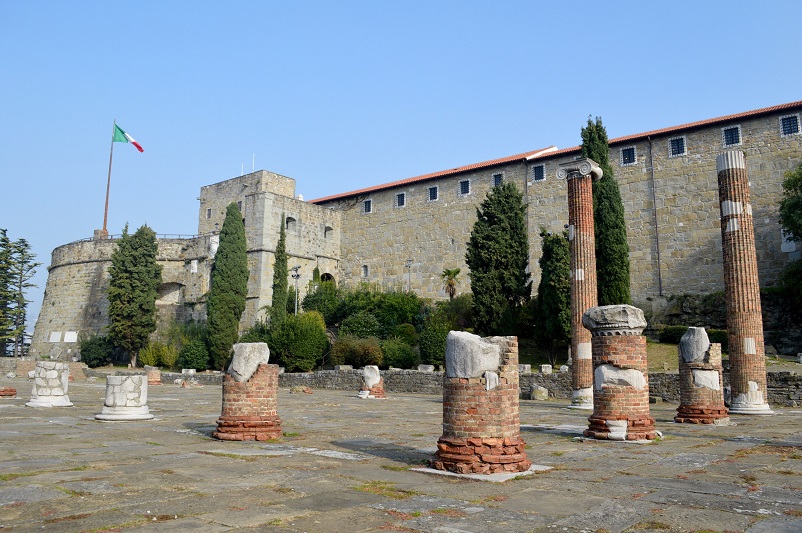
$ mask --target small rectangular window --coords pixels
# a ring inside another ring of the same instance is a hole
[[[631,165],[636,163],[636,153],[634,145],[633,147],[622,148],[620,152],[620,163],[622,166]]]
[[[741,143],[740,126],[734,126],[732,127],[722,128],[722,138],[723,146],[727,147],[732,146],[740,145]]]
[[[674,157],[684,155],[686,154],[686,148],[685,137],[683,136],[681,137],[676,137],[669,140],[669,156]]]
[[[541,181],[545,180],[545,165],[541,164],[540,165],[536,165],[532,167],[532,181]]]
[[[371,213],[372,211],[372,200],[364,200],[363,205],[363,213]]]
[[[784,136],[799,134],[800,133],[799,116],[797,115],[792,115],[786,116],[780,118],[781,131],[781,135]]]
[[[211,208],[207,208],[206,213],[206,219],[211,219],[212,214],[212,210]]]
[[[400,193],[396,194],[396,207],[404,207],[405,205],[405,193]]]
[[[428,201],[437,201],[439,196],[438,186],[428,187]]]
[[[462,195],[469,195],[470,193],[470,180],[461,180],[459,183],[459,194]]]
[[[361,269],[362,275],[363,278],[367,278],[369,275],[369,269],[368,265],[362,265]]]
[[[503,182],[503,174],[501,173],[497,173],[493,175],[493,187],[499,187]]]

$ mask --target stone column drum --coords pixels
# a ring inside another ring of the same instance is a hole
[[[571,347],[572,367],[572,408],[593,409],[593,369],[591,349],[591,335],[582,325],[582,317],[586,310],[597,305],[597,287],[594,228],[592,182],[601,178],[603,174],[597,163],[587,158],[560,165],[557,177],[567,180],[568,193],[570,262]]]
[[[96,420],[107,421],[124,421],[147,420],[151,419],[155,416],[150,413],[147,405],[148,387],[147,375],[142,374],[130,374],[126,375],[109,375],[106,379],[106,392],[104,406],[100,414],[95,415]]]
[[[704,328],[691,326],[681,339],[678,348],[680,395],[680,403],[674,421],[680,423],[717,424],[726,424],[729,420],[728,411],[724,403],[721,354],[721,344],[711,344]]]
[[[372,365],[368,365],[363,368],[363,373],[362,384],[359,393],[359,398],[382,399],[386,398],[383,379],[380,373],[378,366]]]
[[[764,341],[753,220],[747,171],[743,151],[728,151],[718,155],[716,159],[721,217],[721,225],[727,323],[731,394],[730,414],[774,414],[767,402],[767,381],[764,348]]]
[[[269,349],[266,343],[239,343],[234,345],[234,357],[223,380],[222,413],[217,422],[217,430],[212,434],[215,439],[237,441],[255,440],[259,441],[277,439],[282,433],[277,409],[278,381],[279,369],[278,365],[268,364]]]
[[[38,361],[34,373],[34,381],[31,400],[24,405],[34,407],[65,407],[73,405],[68,397],[69,367],[67,363],[52,361]]]
[[[525,443],[520,437],[518,361],[517,337],[490,337],[485,339],[469,333],[451,331],[447,337],[446,365],[443,398],[443,434],[438,441],[438,450],[430,465],[434,468],[464,474],[470,473],[485,474],[527,471],[531,465],[525,451]]]
[[[652,440],[659,435],[654,426],[656,420],[650,415],[646,349],[646,339],[641,334],[647,323],[641,310],[630,305],[613,305],[590,308],[583,316],[583,323],[592,333],[594,377],[594,412],[589,418],[589,428],[583,432],[586,437],[615,440]]]

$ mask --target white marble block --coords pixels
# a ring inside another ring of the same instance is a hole
[[[138,374],[130,374],[128,375],[111,375],[107,377],[105,402],[101,413],[94,417],[102,421],[117,421],[146,420],[154,418],[147,405],[148,384],[146,375]]]

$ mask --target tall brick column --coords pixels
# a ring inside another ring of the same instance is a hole
[[[646,347],[646,338],[641,334],[647,323],[641,309],[627,305],[611,305],[591,308],[583,315],[583,324],[591,331],[594,373],[594,412],[589,418],[589,428],[583,432],[585,436],[599,439],[622,440],[651,440],[659,436],[654,426],[656,420],[650,415]]]
[[[704,328],[691,326],[681,339],[678,348],[678,360],[680,391],[680,403],[674,420],[678,423],[725,424],[729,422],[728,411],[724,403],[721,354],[721,345],[717,343],[711,344]]]
[[[433,468],[464,474],[471,473],[485,474],[527,471],[531,466],[525,451],[525,443],[520,437],[518,361],[518,345],[516,337],[490,337],[484,339],[470,333],[451,331],[448,336],[446,358],[446,373],[443,396],[443,434],[439,440],[435,459],[431,463]]]
[[[743,151],[729,151],[717,155],[718,184],[721,215],[721,225],[730,366],[730,377],[731,391],[730,414],[774,414],[767,402],[767,381],[764,354],[764,341],[752,209],[750,202],[749,183]]]
[[[571,284],[570,289],[571,319],[572,393],[571,408],[593,409],[593,371],[590,332],[582,326],[582,317],[586,310],[597,305],[597,284],[593,208],[592,181],[602,178],[603,172],[593,160],[587,158],[560,165],[557,177],[567,180],[568,194]]]

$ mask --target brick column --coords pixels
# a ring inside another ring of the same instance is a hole
[[[158,386],[162,385],[161,376],[161,369],[155,366],[145,365],[145,369],[147,377],[147,381],[149,386]]]
[[[721,354],[721,344],[711,344],[704,328],[691,326],[683,336],[678,347],[680,402],[674,421],[678,423],[725,424],[729,422],[728,411],[724,403]]]
[[[767,386],[762,319],[753,220],[749,192],[749,183],[743,151],[729,151],[718,155],[717,166],[721,221],[722,242],[730,367],[731,398],[730,414],[774,414],[767,402]]]
[[[646,323],[642,310],[628,305],[613,305],[591,308],[583,315],[583,324],[591,331],[594,373],[594,412],[589,418],[589,428],[583,432],[585,436],[599,439],[622,440],[651,440],[659,436],[654,426],[655,420],[650,414],[649,403],[649,391],[645,337],[641,335]]]
[[[518,348],[517,337],[491,337],[484,339],[466,332],[449,332],[443,398],[443,434],[439,440],[435,459],[431,463],[433,468],[464,474],[469,473],[488,474],[504,472],[520,472],[528,470],[531,466],[525,451],[525,443],[520,437],[518,361]]]
[[[569,220],[570,267],[571,341],[572,373],[572,408],[593,409],[593,371],[590,332],[582,326],[582,317],[586,310],[597,305],[597,286],[592,185],[592,180],[602,178],[602,171],[595,162],[589,159],[582,159],[559,166],[558,178],[567,179]]]
[[[254,440],[260,441],[276,439],[281,436],[280,418],[277,412],[277,399],[279,366],[272,364],[259,364],[256,370],[247,381],[237,381],[229,372],[224,376],[223,385],[222,413],[217,422],[218,428],[212,435],[216,439],[237,441]]]

